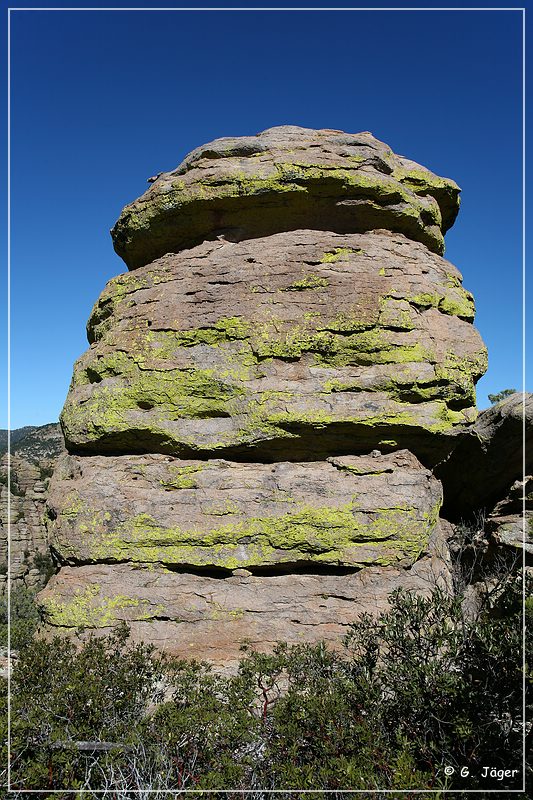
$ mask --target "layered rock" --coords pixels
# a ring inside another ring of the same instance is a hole
[[[397,566],[370,567],[356,572],[351,570],[297,572],[258,575],[242,569],[222,576],[169,569],[162,565],[131,563],[64,566],[39,595],[45,619],[55,632],[105,631],[119,620],[127,621],[135,639],[152,642],[157,648],[183,658],[207,659],[219,667],[226,668],[239,659],[239,648],[245,641],[261,651],[269,651],[278,640],[295,643],[325,640],[338,647],[348,625],[363,611],[375,615],[387,608],[389,593],[400,588],[426,594],[436,585],[448,591],[450,587],[450,567],[445,538],[448,533],[445,523],[440,522],[431,538],[427,553],[408,569]]]
[[[10,556],[10,575],[13,588],[23,584],[29,588],[44,585],[51,564],[45,522],[45,507],[48,484],[59,455],[64,452],[63,440],[57,423],[44,426],[24,429],[19,438],[17,430],[12,432],[12,453],[10,461],[10,477],[8,481],[8,456],[4,453],[0,459],[0,592],[6,591],[7,579],[8,548]]]
[[[78,563],[104,562],[159,563],[169,567],[186,567],[230,570],[245,568],[256,571],[271,566],[282,566],[286,570],[307,564],[358,567],[370,564],[411,566],[426,548],[437,521],[442,498],[441,486],[408,450],[387,455],[333,457],[324,462],[260,464],[240,464],[220,460],[187,461],[161,456],[115,457],[66,457],[58,467],[48,501],[51,518],[51,543],[63,562]]]
[[[428,465],[442,459],[449,451],[451,438],[443,435],[471,420],[475,414],[474,383],[486,369],[486,349],[471,323],[474,313],[473,297],[461,287],[461,275],[453,265],[400,234],[381,232],[345,235],[304,230],[236,243],[205,243],[179,254],[167,255],[148,266],[111,280],[94,308],[88,326],[91,348],[76,364],[72,386],[61,418],[68,447],[78,453],[165,452],[187,457],[215,455],[267,459],[324,457],[332,453],[361,453],[373,448],[409,447]]]
[[[124,209],[113,230],[114,247],[131,270],[142,266],[167,253],[185,249],[221,235],[236,240],[267,236],[280,232],[310,228],[346,234],[382,228],[402,233],[441,254],[444,248],[443,234],[454,222],[459,206],[459,187],[453,181],[439,177],[415,162],[394,154],[388,146],[367,132],[349,134],[334,130],[311,130],[289,125],[266,130],[256,136],[218,139],[191,152],[174,171],[161,173],[146,194]]]
[[[89,350],[78,360],[61,420],[69,455],[62,458],[54,474],[48,503],[49,537],[61,569],[40,597],[47,625],[67,632],[77,627],[105,629],[121,618],[130,622],[134,637],[149,639],[171,652],[208,658],[226,666],[236,659],[244,637],[267,649],[276,640],[335,640],[360,611],[380,611],[393,587],[403,586],[424,592],[439,581],[449,586],[448,525],[439,518],[443,488],[428,469],[445,461],[475,417],[475,383],[486,368],[486,350],[472,323],[475,308],[456,268],[441,257],[444,233],[458,213],[458,186],[393,153],[371,135],[281,127],[250,138],[218,140],[193,152],[174,172],[162,174],[144,196],[124,210],[113,231],[115,248],[133,271],[109,281],[88,322]]]

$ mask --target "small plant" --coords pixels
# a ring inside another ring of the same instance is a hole
[[[55,572],[55,565],[49,552],[46,553],[36,552],[33,557],[33,567],[39,570],[40,574],[43,575],[46,583]]]

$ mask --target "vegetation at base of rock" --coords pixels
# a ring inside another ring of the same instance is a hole
[[[11,648],[15,650],[26,647],[30,644],[37,629],[40,621],[39,613],[34,601],[38,589],[30,589],[23,586],[16,586],[10,592],[10,614],[9,614],[7,594],[0,595],[0,647],[6,647],[8,643],[8,623],[10,619]]]
[[[497,403],[510,397],[518,391],[515,389],[506,389],[494,394],[488,394],[489,402],[493,405]]]
[[[409,790],[517,789],[521,786],[522,712],[522,583],[519,576],[508,576],[475,617],[463,612],[463,597],[449,597],[437,588],[426,598],[398,590],[390,596],[390,610],[374,619],[364,615],[351,625],[341,652],[334,652],[321,643],[289,646],[281,643],[268,655],[245,648],[237,674],[226,676],[215,673],[207,664],[173,659],[155,653],[153,646],[129,643],[127,627],[121,625],[107,637],[91,637],[78,649],[70,639],[35,640],[22,651],[12,676],[12,789],[50,790],[85,788],[125,793],[134,789],[258,790]],[[527,601],[526,701],[531,712],[533,602]],[[514,777],[482,777],[486,764],[498,770],[518,769]],[[445,777],[444,766],[455,767],[454,777]],[[467,778],[459,774],[463,765],[470,769]],[[530,596],[531,578],[525,588]]]

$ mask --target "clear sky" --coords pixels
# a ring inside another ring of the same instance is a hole
[[[522,14],[515,11],[36,11],[11,12],[12,394],[12,427],[56,421],[67,393],[74,360],[86,349],[85,322],[107,280],[127,268],[114,252],[109,233],[123,206],[145,191],[149,175],[174,168],[192,148],[221,136],[250,135],[277,124],[371,132],[394,150],[459,183],[463,190],[460,216],[447,237],[446,255],[463,273],[465,287],[474,293],[477,306],[476,323],[489,349],[489,371],[478,385],[478,406],[488,406],[487,393],[522,386],[521,320],[522,74]]]

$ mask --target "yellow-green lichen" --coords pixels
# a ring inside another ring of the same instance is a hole
[[[459,286],[455,286],[446,292],[420,293],[416,295],[408,296],[405,298],[410,304],[423,309],[433,307],[448,315],[456,316],[469,321],[473,320],[475,315],[475,307],[472,294]]]
[[[154,409],[162,419],[205,418],[216,416],[226,416],[230,414],[229,405],[232,400],[243,395],[246,391],[236,383],[216,377],[214,370],[193,368],[185,369],[159,370],[139,369],[133,360],[127,358],[122,354],[111,354],[95,364],[92,370],[98,369],[103,381],[95,384],[91,394],[83,405],[79,406],[68,398],[62,413],[62,421],[68,431],[75,431],[80,425],[93,434],[103,431],[115,430],[128,430],[131,426],[130,412],[149,411]],[[117,369],[122,379],[119,383],[103,383],[104,377],[111,377]],[[156,425],[156,419],[149,424]]]
[[[362,515],[352,503],[336,507],[325,506],[315,507],[300,505],[279,516],[246,518],[205,530],[161,527],[153,517],[143,514],[132,517],[111,532],[100,531],[99,540],[91,543],[92,558],[180,564],[209,565],[230,569],[297,559],[335,563],[393,563],[399,558],[409,557],[415,546],[418,550],[426,544],[434,523],[420,518],[416,510],[410,507],[386,509]]]
[[[196,475],[203,470],[203,465],[196,465],[183,467],[169,466],[169,479],[160,481],[163,488],[168,491],[185,489],[197,487]]]
[[[268,167],[259,175],[244,171],[237,159],[228,169],[228,174],[205,177],[178,187],[166,187],[165,192],[155,192],[125,208],[113,231],[115,247],[132,268],[138,267],[166,253],[198,243],[213,235],[213,216],[217,215],[220,228],[245,226],[252,236],[267,235],[271,232],[290,229],[303,218],[317,221],[326,214],[350,220],[350,211],[341,201],[358,199],[358,214],[353,216],[355,229],[366,230],[386,227],[402,232],[425,243],[435,251],[442,252],[443,247],[441,206],[453,206],[452,195],[445,199],[448,188],[427,182],[423,187],[414,175],[402,175],[400,180],[384,174],[367,172],[360,169],[360,162],[349,163],[343,168],[321,164],[307,164],[296,162],[280,162]],[[281,194],[285,203],[276,202]]]
[[[305,275],[302,279],[294,282],[280,291],[289,292],[311,290],[316,290],[324,288],[328,286],[329,282],[327,279],[315,274],[310,273]]]
[[[330,251],[326,252],[321,259],[322,263],[334,263],[338,261],[345,260],[352,254],[363,254],[364,250],[359,248],[341,247],[337,247]]]
[[[100,586],[95,584],[83,589],[76,589],[73,596],[63,602],[50,597],[45,598],[42,602],[43,609],[49,623],[55,626],[74,628],[102,628],[113,624],[117,619],[117,612],[135,608],[134,616],[136,620],[150,619],[154,612],[149,612],[150,605],[148,601],[117,594],[110,597],[102,596]]]

